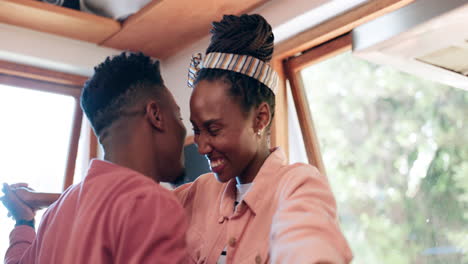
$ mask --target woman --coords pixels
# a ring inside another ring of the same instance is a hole
[[[193,59],[190,84],[194,88],[190,101],[191,121],[199,151],[209,159],[213,174],[202,175],[195,181],[177,188],[174,192],[186,210],[190,226],[187,235],[188,249],[192,263],[349,263],[352,257],[351,252],[338,226],[335,201],[326,178],[320,174],[316,168],[307,164],[288,165],[284,153],[280,148],[270,149],[268,137],[275,107],[274,91],[276,76],[268,64],[272,56],[274,39],[271,27],[264,18],[258,15],[226,16],[219,22],[213,23],[212,36],[202,67],[196,63],[199,57]]]

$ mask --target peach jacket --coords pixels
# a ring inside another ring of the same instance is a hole
[[[234,211],[234,204],[236,196],[235,178],[226,183],[219,183],[212,174],[201,175],[196,181],[177,188],[174,192],[185,208],[189,223],[187,238],[190,263],[202,263],[215,264],[224,248],[227,247],[227,263],[334,263],[338,264],[349,263],[352,258],[352,253],[341,231],[337,220],[336,203],[327,179],[313,166],[299,163],[287,165],[284,151],[276,148],[266,160],[256,177],[250,190]]]

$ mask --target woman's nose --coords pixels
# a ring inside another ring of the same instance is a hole
[[[203,135],[198,135],[200,136],[196,137],[195,143],[196,143],[198,148],[198,152],[202,155],[207,155],[211,153],[212,152],[212,148],[208,138],[207,137]]]

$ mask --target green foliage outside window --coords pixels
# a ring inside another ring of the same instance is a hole
[[[309,67],[301,72],[311,111],[316,128],[327,174],[338,202],[341,226],[353,250],[355,257],[354,263],[380,263],[387,264],[410,263],[468,263],[468,91],[436,83],[386,67],[375,65],[354,57],[348,52]]]

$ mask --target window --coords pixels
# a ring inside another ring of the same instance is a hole
[[[73,182],[82,117],[82,113],[77,100],[84,77],[50,71],[42,69],[0,61],[0,122],[2,126],[0,133],[0,183],[12,183],[25,182],[38,190],[46,192],[61,192]],[[0,210],[0,256],[4,256],[9,243],[8,236],[15,222],[7,218],[7,210],[1,205]],[[89,134],[84,132],[79,143],[89,147]],[[43,212],[38,212],[36,222],[40,222]],[[85,147],[81,147],[83,153],[89,153]],[[82,171],[79,163],[76,172]],[[88,156],[78,159],[84,161]]]
[[[296,109],[298,120],[287,119],[290,128],[300,123],[300,129],[288,130],[290,161],[306,160],[320,169],[328,178],[337,199],[339,216],[342,229],[352,248],[355,256],[353,263],[448,263],[453,264],[468,263],[468,234],[466,230],[468,223],[468,136],[468,91],[435,83],[385,67],[365,62],[352,56],[350,31],[361,24],[397,9],[411,2],[403,0],[369,1],[307,30],[277,45],[272,62],[278,65],[279,74],[291,84],[291,99],[287,105],[291,115]],[[288,93],[286,85],[279,84],[283,95]],[[284,98],[277,98],[277,102],[285,102]],[[301,135],[304,141],[297,142]]]
[[[0,143],[1,147],[0,156],[2,163],[0,170],[0,182],[12,183],[25,182],[41,191],[52,192],[61,192],[63,187],[73,120],[73,115],[76,102],[74,97],[8,86],[0,85],[0,118],[2,125],[0,132]],[[14,223],[10,219],[6,219],[7,211],[2,205],[0,211],[0,240],[0,252],[2,256],[8,245],[8,235]]]
[[[468,190],[468,133],[468,92],[463,90],[428,81],[390,68],[373,64],[354,57],[347,51],[298,71],[299,83],[305,93],[307,105],[312,116],[323,165],[337,200],[341,226],[355,254],[354,263],[467,263]]]

